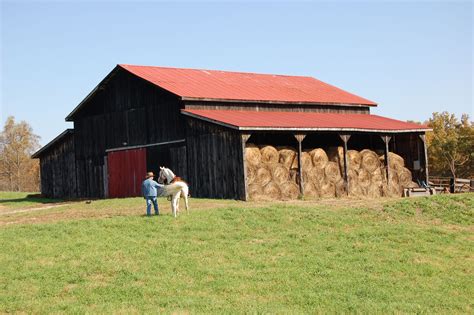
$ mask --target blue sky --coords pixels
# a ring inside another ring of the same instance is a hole
[[[474,116],[473,103],[473,6],[471,1],[433,2],[429,1],[413,2],[351,2],[347,1],[327,2],[169,2],[149,2],[9,1],[1,0],[1,125],[9,115],[29,122],[44,144],[72,125],[63,119],[118,63],[241,71],[311,76],[379,103],[373,113],[398,119],[423,121],[430,117],[432,112],[448,110],[459,116],[464,112]]]

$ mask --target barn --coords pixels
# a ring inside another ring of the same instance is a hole
[[[276,190],[268,188],[275,172],[264,165],[269,171],[261,170],[248,159],[251,150],[264,150],[262,157],[272,148],[294,152],[293,160],[287,167],[288,174],[279,164],[281,158],[269,156],[282,172],[277,178],[292,181],[293,193],[284,195],[295,197],[295,184],[300,197],[309,191],[311,161],[307,163],[308,154],[318,149],[327,152],[328,164],[333,157],[338,158],[339,180],[346,195],[350,192],[352,164],[354,152],[374,152],[380,156],[380,166],[387,185],[393,177],[390,158],[403,157],[404,169],[409,170],[413,181],[428,180],[428,165],[424,136],[428,127],[371,114],[370,110],[376,103],[310,77],[129,65],[119,64],[71,111],[66,120],[74,123],[74,128],[64,132],[32,156],[40,159],[41,191],[45,196],[57,198],[107,198],[139,196],[141,182],[146,171],[158,172],[159,166],[166,165],[188,182],[193,196],[200,197],[251,200],[255,181],[267,177],[271,179],[261,185],[271,196]],[[260,164],[266,162],[260,157]]]

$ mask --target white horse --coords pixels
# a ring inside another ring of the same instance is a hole
[[[179,203],[180,197],[184,198],[185,206],[187,212],[188,210],[188,200],[189,188],[186,182],[185,182],[180,178],[175,175],[171,170],[165,167],[160,167],[160,171],[159,176],[157,181],[161,184],[165,184],[163,191],[163,196],[171,196],[171,204],[173,216],[176,217],[179,210]]]

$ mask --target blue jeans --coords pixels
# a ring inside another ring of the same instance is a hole
[[[158,215],[159,215],[159,211],[158,207],[157,198],[156,196],[149,196],[145,197],[145,198],[147,206],[146,210],[147,212],[147,216],[151,216],[151,206],[153,203],[155,214]]]

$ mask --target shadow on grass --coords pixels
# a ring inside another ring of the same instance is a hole
[[[60,199],[54,199],[41,197],[33,195],[32,196],[28,196],[21,198],[0,199],[0,204],[5,203],[39,203],[43,204],[56,203],[63,202],[66,200]]]

